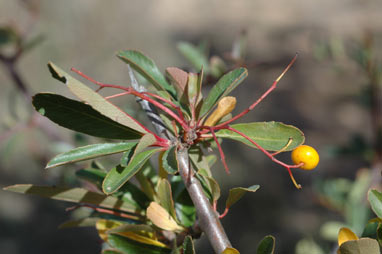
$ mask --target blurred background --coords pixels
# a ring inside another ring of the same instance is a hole
[[[340,225],[350,225],[358,234],[362,233],[362,227],[370,217],[364,195],[370,186],[378,184],[380,174],[376,125],[381,117],[372,101],[381,96],[377,60],[381,64],[382,22],[382,2],[378,0],[333,1],[325,0],[255,1],[251,0],[225,1],[145,0],[141,1],[39,0],[0,1],[0,187],[21,183],[77,186],[81,184],[74,178],[75,166],[44,170],[45,163],[56,154],[77,145],[97,141],[93,138],[76,135],[41,118],[35,114],[29,100],[30,96],[38,92],[47,91],[70,96],[66,88],[51,78],[46,65],[51,60],[67,71],[73,66],[101,82],[128,84],[127,66],[115,57],[116,51],[123,49],[137,49],[151,57],[162,70],[171,65],[187,69],[193,68],[177,49],[178,42],[185,41],[194,44],[207,43],[210,56],[217,55],[224,58],[242,31],[246,31],[246,51],[244,62],[249,66],[249,77],[233,94],[239,101],[235,112],[240,112],[265,91],[296,53],[300,52],[298,60],[271,95],[241,121],[278,121],[297,126],[306,134],[306,144],[316,147],[321,156],[321,162],[316,170],[309,172],[295,170],[295,178],[303,185],[303,190],[296,190],[284,169],[273,163],[262,153],[237,143],[226,141],[223,146],[232,175],[225,174],[222,164],[218,161],[212,169],[222,188],[221,210],[229,188],[259,184],[260,190],[243,198],[222,221],[233,245],[243,253],[254,253],[257,243],[267,234],[276,236],[276,253],[329,253],[335,246],[335,236]],[[10,193],[0,190],[0,252],[4,254],[63,253],[100,253],[101,243],[94,228],[58,229],[59,225],[74,216],[64,210],[71,204],[41,198]],[[139,109],[133,98],[125,97],[118,101],[134,115]],[[204,237],[197,244],[197,253],[213,253],[208,242]],[[290,162],[289,153],[279,156],[283,161]]]

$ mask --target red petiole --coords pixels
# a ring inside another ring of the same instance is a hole
[[[97,85],[101,87],[96,91],[98,91],[104,88],[113,88],[123,90],[127,92],[111,96],[108,98],[114,98],[120,96],[124,94],[131,94],[149,102],[158,108],[164,111],[180,124],[186,131],[190,129],[186,122],[185,121],[181,112],[180,108],[178,107],[170,101],[163,98],[157,95],[153,96],[154,97],[163,101],[174,107],[178,112],[179,113],[180,111],[180,116],[177,115],[172,111],[171,110],[155,100],[145,95],[146,94],[152,96],[153,94],[147,92],[141,93],[137,91],[130,87],[126,87],[118,85],[108,84],[106,84],[96,81],[88,76],[84,74],[80,71],[74,68],[70,69],[73,71],[84,78]]]

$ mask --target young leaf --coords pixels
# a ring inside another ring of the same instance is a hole
[[[80,147],[76,148],[64,153],[60,154],[56,156],[47,164],[46,168],[51,168],[66,164],[80,161],[87,160],[102,156],[124,152],[130,150],[137,145],[137,142],[121,142],[119,143],[111,143],[97,144]]]
[[[226,207],[229,208],[243,197],[246,192],[256,192],[259,188],[261,186],[257,185],[254,185],[247,188],[239,187],[231,189],[230,189],[228,197],[226,201]]]
[[[272,254],[274,253],[275,245],[275,239],[273,236],[269,235],[267,236],[265,236],[259,244],[257,250],[256,254]]]
[[[33,97],[32,103],[37,111],[41,114],[62,127],[75,131],[102,138],[128,140],[139,139],[143,134],[133,129],[119,123],[105,116],[92,108],[92,107],[81,102],[69,99],[63,96],[49,93],[39,93]]]
[[[162,163],[163,167],[167,172],[168,173],[173,175],[174,174],[178,172],[178,162],[176,152],[176,147],[174,146],[165,151],[162,157]]]
[[[177,223],[171,215],[162,206],[155,202],[151,202],[149,206],[146,211],[146,215],[148,219],[150,219],[153,224],[158,227],[164,230],[172,231],[176,231],[180,232],[184,230],[184,228],[177,224]]]
[[[159,179],[157,186],[157,194],[159,201],[160,205],[168,211],[171,216],[175,219],[176,219],[176,215],[175,211],[174,202],[172,196],[171,186],[167,179]]]
[[[195,254],[195,250],[193,241],[191,236],[186,236],[186,237],[183,243],[183,253],[186,254]]]
[[[177,45],[178,50],[182,53],[185,58],[191,63],[198,73],[202,68],[202,66],[207,74],[209,70],[209,66],[207,57],[196,47],[189,43],[185,42],[179,42]]]
[[[166,73],[168,77],[171,82],[171,84],[175,87],[177,91],[178,99],[182,97],[183,93],[185,92],[185,88],[187,84],[188,77],[188,73],[178,68],[174,67],[170,67],[166,68]]]
[[[266,150],[271,151],[278,151],[285,148],[284,152],[285,151],[290,151],[300,145],[304,143],[305,139],[304,135],[299,129],[295,127],[290,125],[286,125],[282,123],[271,121],[273,122],[258,122],[238,124],[231,125],[231,127],[243,133],[249,137],[261,146]],[[240,135],[236,133],[229,130],[222,129],[215,133],[217,137],[233,139],[241,142],[252,147],[256,147],[246,139]],[[292,140],[290,144],[286,147],[284,147],[288,144],[289,140]]]
[[[134,254],[169,254],[171,253],[171,249],[158,247],[153,245],[145,244],[129,239],[129,238],[114,234],[109,234],[108,239],[108,243],[113,247],[117,249],[122,251],[123,253]]]
[[[368,199],[372,209],[376,215],[380,218],[382,218],[382,193],[381,193],[374,189],[370,189],[368,193]]]
[[[352,240],[357,240],[359,239],[357,235],[352,231],[348,228],[347,227],[343,227],[339,230],[338,237],[338,246],[340,246],[345,242]]]
[[[245,68],[238,68],[228,73],[221,77],[215,86],[211,90],[208,95],[204,100],[200,113],[201,118],[202,117],[209,113],[218,102],[221,98],[227,96],[234,89],[247,77],[248,73]]]
[[[240,253],[237,249],[230,247],[228,248],[227,248],[221,253],[224,254],[240,254]]]
[[[150,157],[155,153],[161,151],[161,147],[156,149],[147,150],[137,154],[132,158],[127,167],[117,166],[110,171],[107,175],[103,182],[103,192],[108,195],[113,193],[119,189],[119,188],[139,171]]]
[[[173,199],[175,203],[175,208],[178,220],[186,227],[190,227],[190,226],[194,225],[196,218],[196,210],[181,177],[179,175],[177,176],[173,176],[171,179],[171,185],[173,197]]]
[[[70,188],[50,186],[37,186],[30,184],[19,184],[17,185],[9,186],[3,189],[5,190],[19,193],[28,194],[32,194],[53,199],[58,200],[77,203],[85,203],[95,205],[101,207],[113,209],[134,213],[137,209],[135,207],[114,197],[110,196],[106,196],[102,194],[94,192],[89,191],[85,189],[79,188]]]
[[[74,78],[52,63],[49,63],[48,66],[51,73],[53,77],[66,84],[71,92],[80,99],[88,103],[91,107],[114,121],[119,123],[132,129],[144,134],[149,132],[146,128],[125,112],[107,100],[98,93],[93,90]]]
[[[173,86],[168,83],[152,59],[151,59],[140,52],[133,50],[126,50],[118,52],[117,56],[123,61],[129,64],[135,70],[139,73],[145,78],[152,84],[153,84],[156,89],[161,90],[167,91],[174,98],[176,98],[176,92]]]

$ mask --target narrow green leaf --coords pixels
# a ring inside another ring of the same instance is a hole
[[[155,192],[155,187],[154,187],[157,182],[158,177],[149,160],[143,166],[141,170],[135,175],[135,177],[139,184],[141,188],[141,189],[149,199],[149,200],[153,201],[154,200]]]
[[[209,113],[218,102],[222,98],[230,93],[234,89],[247,77],[248,73],[245,68],[238,68],[228,73],[221,77],[211,90],[208,95],[204,100],[200,113],[202,117]]]
[[[52,63],[49,63],[48,66],[51,73],[53,77],[66,84],[71,92],[80,99],[84,101],[90,105],[94,109],[101,113],[102,115],[106,116],[114,121],[119,123],[132,129],[144,134],[148,132],[143,126],[128,114],[107,100],[98,93],[93,90],[71,76],[57,66]]]
[[[30,184],[19,184],[4,188],[4,190],[20,193],[27,194],[32,194],[53,199],[58,200],[77,203],[84,203],[96,205],[101,207],[120,210],[134,213],[136,209],[135,207],[114,197],[101,194],[100,193],[92,192],[82,188],[72,188],[49,186],[37,186]]]
[[[113,247],[123,252],[123,253],[134,254],[169,254],[171,253],[171,249],[163,248],[157,246],[146,244],[141,243],[119,235],[113,234],[109,234],[108,237],[108,243]]]
[[[169,212],[169,213],[175,220],[177,219],[175,211],[174,202],[172,197],[172,193],[171,186],[167,179],[161,179],[158,181],[157,188],[157,195],[159,200],[159,204]]]
[[[153,84],[156,89],[160,90],[164,90],[168,92],[174,98],[176,98],[176,93],[175,88],[168,83],[156,65],[153,60],[138,51],[132,50],[127,50],[118,52],[117,56],[123,61],[131,65],[131,67],[139,73],[145,78],[152,84]]]
[[[174,146],[165,151],[162,158],[162,163],[163,167],[168,173],[173,175],[174,174],[178,172],[178,162],[176,152],[176,147]]]
[[[273,236],[269,235],[265,237],[264,237],[260,243],[259,243],[256,254],[272,254],[274,253],[275,245],[275,239]]]
[[[228,197],[226,201],[226,207],[229,208],[243,197],[246,192],[255,192],[261,187],[258,185],[254,185],[247,188],[239,187],[230,189]]]
[[[206,171],[208,176],[210,177],[212,176],[210,166],[206,156],[204,154],[200,146],[194,146],[189,149],[189,158],[190,158],[193,165],[196,169],[198,171],[202,170],[202,169]]]
[[[342,244],[339,248],[338,253],[341,254],[380,254],[380,248],[377,240],[369,238],[360,238],[362,239],[348,241]]]
[[[118,190],[119,188],[139,171],[150,157],[155,153],[161,151],[161,147],[156,149],[152,149],[141,152],[137,154],[132,158],[127,167],[118,166],[114,168],[109,172],[104,180],[103,185],[103,191],[107,194],[111,194]]]
[[[368,199],[372,209],[376,215],[380,218],[382,218],[382,193],[381,193],[374,189],[370,189],[368,193]]]
[[[56,156],[47,164],[46,168],[51,168],[62,165],[75,162],[92,159],[97,157],[124,152],[130,150],[137,145],[138,142],[122,142],[118,143],[113,143],[95,144],[76,148],[64,153],[60,154]]]
[[[209,64],[206,55],[196,47],[189,43],[185,42],[180,42],[176,45],[178,49],[182,54],[193,66],[198,73],[201,69],[203,67],[205,72],[208,73],[209,69]]]
[[[82,227],[93,227],[97,224],[95,223],[101,218],[92,217],[88,217],[86,218],[82,218],[82,219],[66,221],[60,225],[59,226],[60,229],[65,228]]]
[[[113,196],[117,197],[123,201],[128,203],[140,210],[145,210],[147,207],[150,201],[144,193],[136,186],[132,183],[126,182],[119,190],[113,193]],[[79,177],[85,180],[89,181],[93,183],[102,191],[102,185],[103,181],[106,176],[106,172],[101,171],[96,169],[82,169],[76,172],[76,174]]]
[[[81,102],[69,99],[63,96],[49,93],[39,93],[34,96],[32,102],[35,108],[38,112],[57,124],[68,129],[79,132],[98,137],[112,139],[121,139],[126,140],[139,139],[143,134],[117,122],[105,116],[92,108],[92,107]]]
[[[295,127],[290,125],[286,125],[282,123],[273,121],[271,122],[258,122],[238,124],[231,125],[231,127],[243,133],[249,137],[258,144],[266,150],[271,151],[278,151],[285,148],[285,151],[290,151],[300,145],[304,143],[305,139],[304,135],[299,129]],[[224,129],[216,132],[216,136],[222,138],[226,138],[236,140],[241,142],[252,147],[258,148],[255,146],[246,139],[240,135],[229,130]],[[288,145],[289,140],[292,142]]]
[[[179,175],[177,176],[173,176],[171,179],[171,185],[173,197],[175,204],[175,208],[177,216],[178,219],[183,226],[188,227],[194,225],[196,218],[196,210],[194,205],[190,197],[182,179]]]
[[[206,171],[202,169],[197,172],[200,173],[204,179],[207,184],[209,185],[209,189],[211,193],[213,201],[217,201],[220,197],[221,193],[220,187],[216,180],[212,177],[208,176]]]
[[[195,254],[195,250],[193,241],[191,236],[186,236],[186,237],[183,243],[183,253],[186,254]]]

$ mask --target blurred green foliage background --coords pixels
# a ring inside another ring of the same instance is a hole
[[[304,188],[300,191],[295,189],[284,169],[271,162],[261,153],[235,142],[225,142],[223,146],[232,175],[226,175],[220,161],[215,165],[213,173],[221,184],[224,199],[230,187],[260,184],[260,190],[239,202],[222,221],[233,245],[243,253],[253,253],[256,243],[269,233],[276,237],[277,253],[295,253],[297,243],[303,238],[308,239],[303,244],[313,239],[327,251],[334,246],[320,226],[329,221],[349,222],[343,212],[333,209],[317,192],[317,188],[329,195],[348,192],[347,181],[354,180],[359,169],[371,167],[371,160],[365,148],[348,156],[338,155],[348,143],[359,149],[375,140],[369,107],[363,107],[369,79],[353,56],[365,42],[365,38],[373,38],[373,56],[381,58],[382,24],[381,20],[382,2],[377,0],[324,1],[254,1],[250,0],[230,1],[170,1],[126,1],[22,0],[16,1],[0,0],[0,26],[12,28],[27,41],[36,38],[42,38],[36,46],[18,59],[16,67],[31,93],[49,91],[69,96],[68,91],[52,79],[46,66],[49,60],[68,70],[73,66],[101,82],[128,84],[127,68],[115,56],[116,51],[122,49],[137,49],[151,57],[163,71],[167,66],[191,67],[175,47],[180,40],[197,44],[204,40],[208,43],[210,55],[223,55],[231,50],[232,43],[243,28],[248,35],[246,60],[251,63],[248,80],[233,94],[238,101],[236,112],[240,112],[265,91],[298,50],[299,60],[281,81],[278,88],[242,121],[279,121],[297,126],[306,134],[306,143],[317,148],[321,156],[321,163],[314,172],[295,171],[295,176]],[[80,185],[74,176],[75,166],[44,170],[45,163],[54,155],[77,144],[92,142],[92,138],[76,135],[37,116],[31,122],[32,107],[11,79],[5,64],[1,64],[0,72],[0,187],[18,183],[62,185]],[[57,226],[73,215],[64,211],[70,204],[0,191],[0,252],[5,254],[56,253],[99,253],[101,243],[94,229],[57,229]],[[133,97],[125,97],[119,100],[131,113],[139,110]],[[212,253],[209,244],[203,237],[197,244],[197,253]],[[13,48],[6,45],[0,49],[3,55],[12,54]],[[346,178],[329,186],[325,179]],[[289,162],[289,153],[280,157]]]

